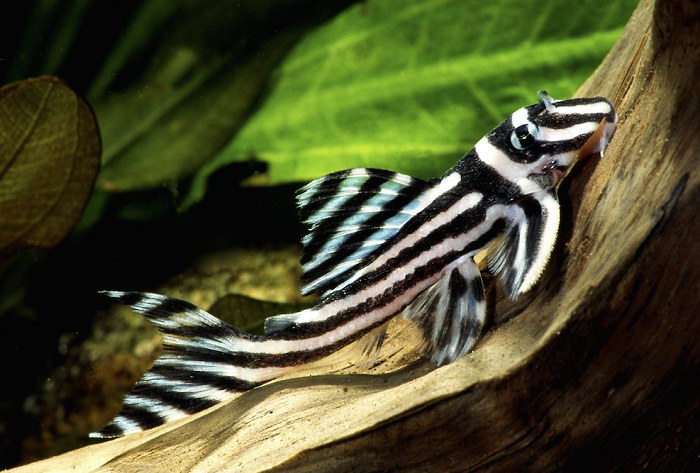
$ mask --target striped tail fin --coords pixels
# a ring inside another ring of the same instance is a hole
[[[159,330],[163,335],[164,352],[155,362],[153,366],[125,397],[122,409],[110,423],[100,430],[89,435],[94,438],[112,438],[149,429],[173,420],[201,411],[228,398],[234,393],[252,389],[279,374],[263,369],[246,368],[241,361],[242,344],[254,342],[255,337],[238,330],[190,303],[156,294],[134,292],[104,291],[103,294],[130,306],[133,310],[146,316]]]

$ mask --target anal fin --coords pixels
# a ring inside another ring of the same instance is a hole
[[[360,353],[355,363],[357,367],[368,369],[374,365],[377,359],[377,357],[385,341],[388,327],[388,322],[371,331],[357,342]]]

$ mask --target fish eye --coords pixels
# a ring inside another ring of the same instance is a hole
[[[511,144],[518,150],[524,150],[534,145],[536,141],[537,129],[535,125],[531,124],[524,124],[515,128],[511,134]]]

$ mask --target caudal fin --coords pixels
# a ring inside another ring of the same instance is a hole
[[[203,410],[228,398],[234,393],[248,390],[265,382],[271,377],[262,378],[256,370],[246,368],[242,346],[254,341],[255,337],[238,330],[190,303],[156,294],[136,292],[102,291],[103,294],[130,306],[135,311],[144,315],[159,329],[163,336],[164,352],[155,362],[153,366],[125,397],[122,410],[110,423],[100,430],[89,434],[94,438],[112,438],[152,428],[165,423]]]

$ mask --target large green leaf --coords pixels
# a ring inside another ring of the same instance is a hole
[[[142,5],[125,34],[117,44],[90,89],[104,138],[103,168],[98,181],[98,188],[109,191],[130,191],[156,188],[190,175],[223,148],[244,122],[276,66],[309,27],[331,16],[355,0],[343,0],[320,5],[311,0],[277,0],[234,2],[224,0],[168,3],[157,0],[149,0]],[[148,57],[146,72],[120,92],[105,95],[115,70],[125,69],[144,48],[158,45],[155,53]]]
[[[502,121],[513,110],[535,101],[537,89],[546,89],[556,98],[568,98],[593,70],[613,44],[634,7],[635,0],[613,2],[556,0],[545,2],[530,0],[504,0],[497,2],[455,0],[415,1],[370,0],[345,11],[325,26],[318,29],[298,45],[281,66],[275,84],[263,106],[221,153],[200,171],[189,198],[190,203],[202,197],[207,176],[226,164],[253,158],[269,163],[268,183],[308,180],[331,171],[358,165],[387,168],[423,177],[440,175],[490,129]]]

